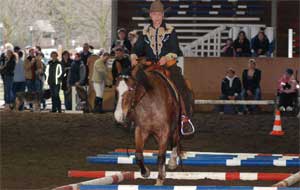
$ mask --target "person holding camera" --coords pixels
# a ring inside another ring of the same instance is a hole
[[[297,87],[296,89],[297,83],[293,75],[293,70],[289,68],[288,68],[278,82],[278,87],[279,105],[279,109],[282,111],[293,111],[293,102],[297,96]]]

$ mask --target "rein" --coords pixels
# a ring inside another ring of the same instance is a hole
[[[136,95],[137,91],[138,84],[136,84],[134,88],[129,88],[129,91],[134,91],[134,99],[131,103],[131,106],[129,110],[129,113],[136,108],[136,107],[141,101],[146,94],[146,91],[143,92],[142,96],[139,97],[139,99],[136,99],[137,93]]]

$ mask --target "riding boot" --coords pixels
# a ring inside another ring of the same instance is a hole
[[[103,98],[97,97],[96,96],[95,103],[94,112],[97,113],[102,113],[103,112],[102,107]]]

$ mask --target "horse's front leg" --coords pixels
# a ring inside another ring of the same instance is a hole
[[[161,137],[158,142],[159,142],[158,160],[158,177],[156,183],[156,185],[163,185],[166,175],[165,163],[166,161],[166,152],[167,148],[168,136],[165,135]]]
[[[171,170],[175,170],[177,167],[178,166],[177,161],[179,150],[178,152],[180,144],[179,143],[180,139],[179,132],[179,128],[178,128],[174,131],[172,139],[172,150],[168,164],[168,168]]]
[[[140,167],[141,171],[141,175],[145,178],[149,177],[150,175],[150,171],[144,164],[144,159],[143,152],[145,140],[147,139],[148,135],[148,134],[142,132],[140,127],[137,126],[135,130],[135,137],[136,151],[135,156],[137,165]]]

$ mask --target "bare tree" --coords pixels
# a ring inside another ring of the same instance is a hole
[[[108,43],[110,39],[111,21],[110,17],[111,11],[111,0],[91,0],[87,1],[83,0],[78,0],[78,2],[84,15],[82,18],[82,24],[85,28],[85,30],[88,30],[88,34],[93,35],[90,37],[95,37],[95,33],[99,37],[97,38],[99,47],[107,47]]]
[[[0,14],[0,22],[2,22],[4,26],[4,38],[6,42],[9,42],[23,46],[30,42],[30,35],[29,26],[32,26],[36,20],[40,20],[42,19],[49,20],[54,27],[56,32],[55,37],[58,43],[63,45],[66,49],[70,48],[72,39],[81,39],[81,42],[85,41],[93,43],[97,47],[106,47],[110,41],[111,19],[110,20],[111,8],[111,0],[0,0],[1,9]],[[39,33],[35,33],[36,43],[40,38]]]
[[[80,7],[78,7],[78,4],[76,0],[54,0],[50,1],[50,13],[49,17],[54,25],[57,31],[57,37],[58,39],[62,39],[64,45],[67,49],[71,47],[71,42],[72,34],[77,32],[75,30],[79,30],[80,16],[81,16],[80,11]]]

